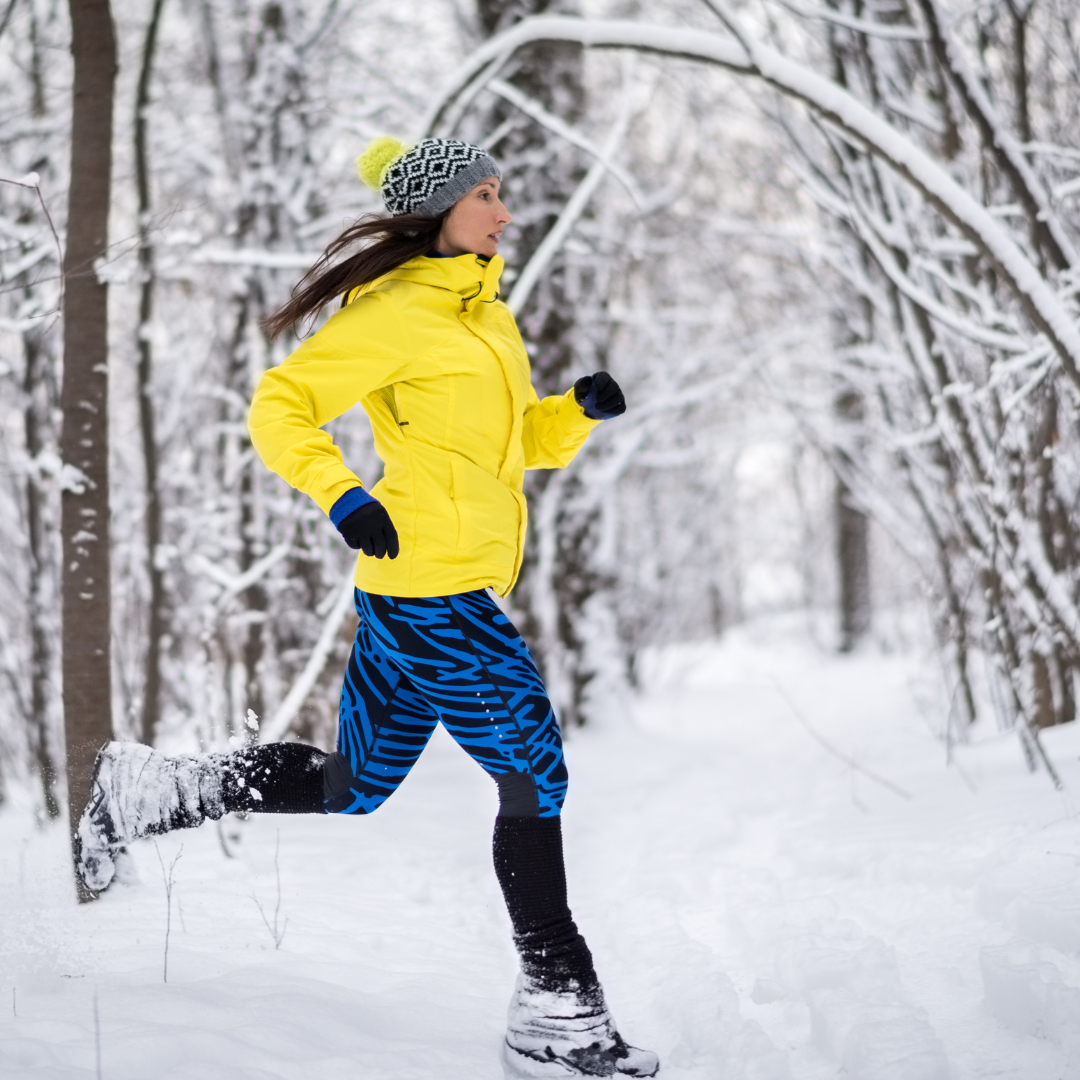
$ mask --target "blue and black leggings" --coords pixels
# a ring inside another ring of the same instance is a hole
[[[500,798],[493,848],[495,867],[508,907],[525,973],[546,990],[574,989],[590,997],[600,994],[590,955],[567,906],[560,819],[568,782],[559,728],[540,675],[520,634],[484,590],[439,597],[397,598],[356,591],[355,598],[360,621],[342,689],[337,748],[330,756],[303,744],[269,744],[240,752],[226,773],[226,809],[272,812],[372,813],[391,796],[414,765],[439,722],[497,784]],[[253,786],[262,798],[249,795]]]
[[[485,591],[478,591],[442,597],[398,598],[355,592],[360,622],[342,690],[337,751],[324,765],[326,812],[367,814],[375,810],[398,788],[440,722],[457,742],[498,784],[501,816],[553,818],[560,814],[568,782],[559,729],[540,675],[521,636]]]

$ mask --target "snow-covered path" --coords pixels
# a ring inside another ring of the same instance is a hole
[[[671,1080],[957,1080],[977,1078],[1080,1079],[1080,823],[1071,793],[1080,789],[1080,726],[1048,732],[1045,743],[1066,783],[1064,795],[1024,768],[1015,739],[991,737],[958,751],[952,769],[917,702],[930,692],[914,661],[900,657],[831,658],[775,631],[761,641],[746,630],[715,646],[670,651],[655,661],[629,720],[577,735],[568,748],[572,782],[565,818],[571,899],[624,1035],[659,1052]],[[0,1077],[95,1077],[95,999],[103,1080],[339,1080],[496,1080],[503,1015],[515,968],[507,920],[489,862],[494,789],[447,737],[438,736],[400,792],[371,819],[255,818],[240,827],[234,858],[226,858],[213,826],[160,839],[157,846],[167,867],[176,856],[167,985],[162,978],[166,901],[156,847],[143,841],[134,848],[141,883],[114,888],[95,905],[75,906],[59,828],[40,832],[13,809],[0,814]],[[282,944],[277,951],[253,897],[273,921],[276,846],[280,840]],[[806,726],[907,796],[856,773],[819,744]]]

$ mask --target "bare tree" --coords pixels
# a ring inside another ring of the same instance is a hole
[[[63,477],[62,517],[63,561],[63,684],[70,823],[73,829],[87,800],[94,757],[99,746],[112,736],[111,667],[111,604],[108,407],[108,334],[107,285],[99,278],[97,263],[107,255],[111,184],[113,99],[117,65],[114,29],[108,0],[69,0],[74,66],[71,161],[64,274],[64,368],[61,395]],[[81,901],[94,899],[75,875]]]
[[[1031,41],[1030,31],[1000,37],[1014,55],[970,60],[988,36],[976,30],[973,43],[946,20],[938,0],[924,0],[903,9],[899,27],[846,15],[840,21],[873,41],[858,85],[846,86],[815,69],[813,49],[801,61],[752,35],[726,0],[709,0],[726,33],[711,34],[617,20],[536,18],[505,31],[476,52],[453,79],[450,97],[481,80],[494,59],[539,40],[563,40],[691,57],[752,78],[806,108],[831,155],[847,163],[839,172],[823,161],[811,183],[827,208],[856,233],[873,260],[870,278],[848,265],[854,285],[876,304],[912,378],[901,382],[872,352],[861,358],[904,470],[916,485],[926,527],[914,547],[929,539],[943,553],[965,623],[980,626],[982,643],[998,668],[1007,723],[1018,722],[1033,760],[1044,759],[1035,732],[1048,721],[1071,718],[1080,618],[1078,547],[1066,508],[1075,504],[1071,471],[1056,471],[1057,444],[1073,436],[1057,419],[1058,383],[1072,395],[1080,391],[1080,339],[1072,300],[1073,240],[1067,220],[1055,206],[1053,172],[1035,167],[992,96],[1015,97],[1016,48]],[[1046,14],[1044,77],[1054,81],[1053,49],[1069,48],[1072,31],[1056,9]],[[1063,84],[1045,87],[1050,148],[1071,141],[1057,118],[1071,91]],[[859,502],[899,524],[904,514],[887,506],[893,485],[863,484]]]
[[[300,236],[326,213],[324,153],[335,128],[320,73],[337,55],[331,40],[349,9],[332,1],[320,7],[272,0],[249,10],[201,3],[196,7],[198,38],[215,109],[206,126],[215,134],[214,189],[207,226],[224,267],[210,271],[215,285],[205,294],[214,331],[204,383],[198,388],[213,419],[199,430],[187,429],[187,450],[194,450],[200,481],[199,502],[176,531],[176,544],[186,555],[175,571],[175,591],[197,600],[173,619],[172,634],[183,650],[198,642],[208,700],[197,709],[208,719],[207,738],[251,737],[244,720],[249,710],[263,717],[276,716],[290,679],[302,672],[329,614],[319,606],[330,591],[334,602],[340,591],[338,566],[315,551],[325,540],[318,510],[263,469],[251,447],[244,422],[248,400],[262,371],[288,351],[289,342],[269,343],[259,323],[281,300],[299,268],[313,261]],[[176,506],[191,498],[191,491],[177,491]]]
[[[713,262],[702,243],[703,232],[713,244],[713,256],[740,285],[747,285],[734,242],[671,212],[671,204],[698,165],[694,149],[700,117],[684,102],[678,151],[646,166],[656,190],[645,197],[631,166],[672,133],[650,130],[650,113],[659,107],[628,55],[593,81],[595,98],[586,98],[583,56],[572,29],[584,22],[545,14],[568,7],[510,4],[491,26],[503,41],[522,40],[520,51],[481,50],[488,62],[457,96],[435,110],[434,130],[461,130],[489,146],[507,166],[504,187],[517,215],[508,260],[509,305],[516,311],[541,392],[564,392],[575,377],[603,368],[611,369],[630,392],[631,414],[598,432],[568,470],[527,476],[531,526],[521,578],[513,596],[514,612],[541,666],[564,725],[583,723],[600,702],[615,700],[632,675],[635,649],[668,633],[692,634],[718,628],[740,608],[719,555],[731,532],[721,523],[725,514],[706,499],[704,513],[685,514],[687,491],[710,491],[730,481],[730,445],[723,453],[726,465],[671,488],[663,473],[677,462],[699,461],[716,418],[711,389],[691,390],[731,362],[731,353],[701,339],[706,328],[701,312],[681,316],[698,284],[685,268]],[[635,546],[615,523],[624,508],[634,521],[650,502],[661,523],[643,522],[656,544]],[[636,456],[655,450],[655,460],[673,463],[641,472]],[[709,432],[694,432],[695,449],[674,446],[703,420]],[[531,36],[532,27],[556,25],[571,32]],[[657,515],[659,503],[683,507],[673,515]],[[713,330],[732,324],[717,312]],[[624,559],[631,548],[644,565]]]
[[[55,559],[51,550],[55,533],[51,532],[47,485],[39,470],[28,469],[26,483],[26,526],[29,556],[27,606],[30,635],[28,725],[36,765],[42,788],[46,813],[51,818],[59,817],[57,750],[50,721],[51,689],[55,653],[54,624],[49,614],[54,601]],[[52,441],[52,412],[56,398],[55,374],[51,369],[51,354],[40,328],[24,331],[24,435],[26,452],[31,461],[39,461]]]
[[[516,276],[526,273],[558,224],[562,212],[585,176],[581,150],[551,130],[551,124],[571,126],[581,119],[585,105],[583,50],[573,42],[542,42],[523,49],[499,70],[493,91],[479,97],[470,112],[458,113],[455,130],[486,145],[504,164],[504,194],[514,208],[515,226],[506,251],[508,295],[514,295]],[[582,514],[580,501],[566,498],[572,491],[546,470],[528,474],[525,489],[532,521],[520,576],[513,598],[515,616],[549,682],[563,725],[572,727],[584,721],[583,695],[592,677],[580,627],[584,605],[600,585],[600,574],[590,562],[595,511]],[[516,314],[530,357],[534,381],[540,395],[561,393],[597,359],[586,328],[578,319],[580,280],[568,269],[565,251],[560,243],[546,259]],[[477,0],[478,30],[487,38],[529,17],[545,13],[578,14],[581,6],[573,0]],[[541,532],[553,528],[551,557],[540,556]]]
[[[5,750],[5,769],[19,775],[24,768],[37,776],[46,817],[59,817],[62,794],[62,746],[59,674],[57,443],[58,317],[62,247],[49,205],[52,194],[64,186],[66,133],[56,122],[58,110],[69,108],[61,61],[49,47],[49,40],[63,29],[64,15],[53,7],[27,2],[13,22],[14,3],[4,11],[3,55],[17,62],[6,65],[1,93],[13,106],[0,125],[0,157],[23,178],[0,185],[0,220],[3,232],[0,277],[6,284],[2,295],[4,321],[17,340],[11,355],[21,357],[21,375],[13,365],[0,377],[13,379],[10,400],[19,404],[21,445],[5,446],[3,476],[12,483],[4,503],[2,539],[7,554],[3,582],[4,633],[0,635],[0,668],[8,688],[4,712],[24,726],[19,733],[9,727],[0,741]],[[21,744],[28,755],[23,763],[16,748]]]
[[[148,142],[149,113],[152,81],[164,0],[154,0],[145,33],[135,103],[134,134],[134,159],[139,221],[139,306],[136,342],[138,357],[137,382],[140,437],[144,469],[145,495],[146,572],[149,588],[140,730],[141,741],[152,743],[161,712],[161,657],[163,640],[167,630],[165,575],[161,560],[162,528],[162,499],[157,428],[152,386],[153,364],[152,320],[156,280],[156,271],[151,233],[152,199]]]
[[[952,238],[936,213],[862,148],[819,129],[830,158],[818,158],[816,182],[822,204],[833,219],[848,293],[872,311],[871,332],[843,360],[844,374],[866,402],[861,438],[887,446],[904,485],[894,489],[884,480],[881,456],[843,462],[857,500],[904,530],[898,494],[905,490],[921,535],[909,541],[932,555],[942,642],[953,658],[961,720],[974,719],[976,706],[969,673],[973,649],[989,657],[1002,722],[1019,725],[1033,762],[1040,752],[1037,729],[1074,718],[1079,645],[1075,610],[1080,592],[1080,544],[1067,507],[1075,505],[1076,487],[1068,461],[1075,450],[1071,430],[1059,422],[1061,404],[1077,393],[1071,346],[1050,359],[1045,341],[1032,338],[1032,294],[1018,289],[984,242],[995,229],[1009,234],[1049,303],[1069,304],[1077,222],[1057,196],[1063,163],[1034,154],[1031,146],[1075,144],[1070,109],[1032,110],[1031,101],[1070,95],[1053,60],[1073,32],[1053,7],[991,5],[957,21],[937,0],[920,0],[854,25],[830,25],[827,48],[846,88],[950,171],[993,219],[977,233]],[[1034,76],[1027,53],[1038,48],[1043,59]],[[855,10],[837,5],[837,18],[851,23]]]
[[[861,642],[870,630],[872,614],[870,569],[869,518],[846,479],[859,465],[859,459],[865,451],[864,441],[859,430],[865,414],[862,393],[852,385],[843,385],[836,395],[835,406],[838,429],[850,431],[849,440],[839,440],[834,452],[839,459],[835,487],[835,548],[837,560],[840,652],[850,652]]]

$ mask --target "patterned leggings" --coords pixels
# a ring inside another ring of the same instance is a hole
[[[567,785],[560,733],[539,674],[520,635],[484,591],[415,599],[355,593],[360,623],[342,692],[337,750],[332,755],[299,743],[263,744],[220,757],[224,810],[266,813],[372,813],[395,791],[419,756],[439,721],[499,786],[500,806],[493,837],[493,863],[507,904],[524,973],[532,987],[553,992],[573,991],[590,1008],[603,1008],[603,996],[589,950],[572,917],[567,900],[560,813]]]
[[[565,798],[567,777],[558,725],[539,673],[520,634],[484,590],[440,597],[398,598],[356,591],[355,600],[360,622],[342,691],[337,751],[324,765],[325,809],[333,813],[364,814],[373,812],[393,793],[413,766],[439,721],[467,753],[498,783],[501,817],[558,818]]]

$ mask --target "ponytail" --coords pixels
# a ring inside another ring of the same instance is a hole
[[[293,290],[290,299],[261,323],[271,340],[311,315],[316,315],[329,302],[356,288],[375,280],[413,258],[425,254],[433,248],[447,213],[434,218],[408,214],[389,216],[370,214],[361,218],[330,243],[311,269],[304,275]],[[374,240],[347,258],[335,261],[341,253],[355,243]]]

